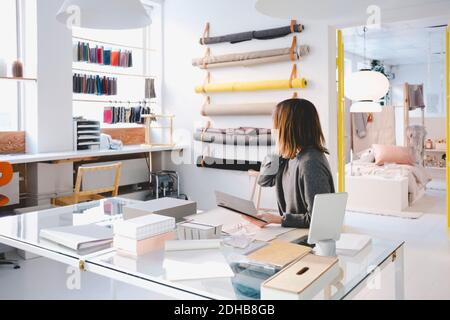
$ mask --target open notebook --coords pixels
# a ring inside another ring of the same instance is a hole
[[[61,245],[68,248],[79,251],[107,245],[113,242],[113,232],[111,228],[106,227],[93,224],[88,225],[69,226],[46,229],[42,229],[40,232],[40,237],[44,239]]]

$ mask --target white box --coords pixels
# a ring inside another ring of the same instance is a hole
[[[216,225],[200,224],[192,222],[186,222],[178,224],[177,228],[177,232],[178,240],[197,240],[216,239],[220,239],[222,231],[222,225]]]
[[[261,286],[261,300],[310,300],[316,297],[322,291],[336,282],[340,274],[341,270],[337,258],[329,257],[322,257],[311,254],[309,254],[301,259],[294,262],[264,282]]]
[[[138,217],[144,216],[150,214],[156,214],[175,218],[177,221],[181,221],[184,217],[193,215],[197,213],[197,206],[196,202],[172,198],[162,198],[158,199],[149,201],[127,206],[124,207],[124,212],[123,214],[124,220],[132,219]]]
[[[170,217],[153,214],[148,215],[124,221],[118,221],[114,223],[114,234],[133,239],[137,240],[141,240],[171,231],[175,229],[175,219]]]
[[[409,206],[408,193],[408,178],[403,178],[389,179],[376,176],[346,176],[346,190],[349,195],[348,203],[347,206],[348,210],[367,212],[381,212],[390,211],[399,212],[403,211]]]

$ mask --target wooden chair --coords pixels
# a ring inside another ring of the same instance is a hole
[[[118,164],[107,165],[88,167],[79,167],[75,187],[75,191],[73,195],[65,197],[61,197],[53,199],[52,200],[53,205],[58,206],[65,206],[77,204],[83,202],[99,200],[106,198],[102,194],[111,192],[113,197],[117,197],[121,175],[122,163],[116,163]],[[110,187],[101,188],[92,190],[81,191],[82,182],[85,174],[88,173],[97,172],[100,171],[115,171],[114,185]]]
[[[0,162],[0,187],[8,185],[11,181],[13,177],[13,166],[8,162]],[[0,245],[0,266],[11,266],[15,269],[19,269],[20,267],[17,261],[11,260],[6,259],[4,250],[8,248]],[[4,195],[0,194],[0,207],[8,205],[10,201],[8,197]]]
[[[258,180],[261,173],[253,170],[249,170],[248,173],[250,179],[254,178],[251,195],[251,201],[253,201],[258,212],[267,213],[278,213],[278,210],[276,209],[261,208],[260,203],[261,203],[261,199],[262,187],[258,184]]]
[[[13,169],[12,165],[8,162],[0,162],[0,187],[2,187],[8,185],[11,181],[13,177]],[[5,206],[9,203],[9,199],[7,196],[3,195],[0,194],[0,208],[1,206]]]

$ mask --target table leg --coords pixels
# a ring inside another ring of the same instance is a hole
[[[405,298],[404,277],[404,246],[401,246],[396,252],[394,257],[395,257],[394,263],[395,267],[395,299],[398,300],[404,300]]]
[[[340,268],[340,272],[338,276],[333,282],[333,283],[328,286],[324,289],[324,299],[327,300],[331,300],[332,294],[332,289],[334,286],[337,290],[338,291],[342,289],[343,287],[343,286],[342,282],[344,278],[344,269],[342,268]]]
[[[116,280],[110,279],[110,288],[111,296],[111,300],[117,300],[117,293],[115,281]]]

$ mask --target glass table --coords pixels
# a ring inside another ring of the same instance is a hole
[[[243,299],[250,300],[260,298],[260,284],[278,271],[270,267],[258,268],[248,263],[245,255],[264,243],[253,242],[249,248],[239,249],[224,245],[221,250],[236,276],[229,278],[225,278],[179,281],[166,280],[163,265],[165,253],[163,249],[138,257],[121,253],[110,247],[97,250],[78,252],[40,238],[40,230],[54,227],[99,224],[109,227],[117,220],[122,219],[123,207],[138,201],[115,198],[15,216],[0,218],[0,242],[7,245],[72,266],[83,272],[90,272],[155,292],[163,296],[178,299],[207,299],[228,300]],[[391,263],[395,263],[395,291],[397,299],[404,299],[403,242],[388,241],[372,238],[372,243],[355,256],[338,256],[342,275],[316,298],[335,299],[351,299],[368,284],[375,283],[380,270]],[[279,237],[292,240],[297,239],[306,232],[295,230]]]

